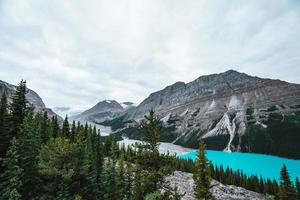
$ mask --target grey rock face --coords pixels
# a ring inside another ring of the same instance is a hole
[[[34,106],[34,111],[37,112],[47,112],[47,113],[50,117],[57,115],[60,121],[63,119],[55,113],[49,108],[46,107],[43,101],[39,95],[35,92],[32,90],[28,89],[28,93],[26,94],[26,98],[28,102]],[[16,86],[5,82],[0,80],[0,97],[5,93],[8,98],[8,101],[11,102],[11,98],[12,94],[16,91]]]
[[[98,103],[96,105],[89,109],[83,112],[78,115],[71,117],[70,119],[83,122],[103,122],[103,121],[112,119],[118,115],[120,113],[124,111],[124,109],[117,101],[113,100],[106,100]]]
[[[247,190],[243,188],[231,185],[225,185],[214,180],[212,180],[211,185],[213,186],[210,190],[214,197],[218,200],[257,200],[274,199],[270,196],[267,196],[254,192]],[[177,185],[179,193],[184,194],[185,194],[182,199],[185,200],[195,200],[194,191],[195,184],[194,183],[193,176],[192,174],[179,171],[175,171],[172,175],[169,176],[165,179],[172,185],[170,186],[175,187],[175,185]]]
[[[197,147],[197,139],[202,138],[208,141],[213,141],[209,148],[213,149],[229,151],[253,151],[248,144],[242,144],[244,141],[243,137],[246,134],[250,124],[254,124],[262,128],[266,128],[265,122],[269,119],[271,114],[277,113],[282,116],[292,116],[299,115],[300,107],[300,85],[285,82],[279,80],[265,79],[251,76],[232,70],[222,73],[203,76],[189,83],[178,82],[157,92],[153,93],[134,109],[127,112],[124,121],[129,120],[134,120],[139,122],[150,109],[154,109],[164,121],[167,126],[172,126],[175,130],[173,131],[169,141],[174,143],[192,147]]]

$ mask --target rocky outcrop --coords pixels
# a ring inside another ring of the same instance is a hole
[[[49,108],[46,107],[41,97],[34,91],[30,89],[28,89],[28,93],[26,94],[26,98],[28,102],[34,106],[34,111],[37,112],[47,112],[47,113],[50,117],[55,115],[58,116],[60,122],[63,119],[55,113]],[[8,101],[11,102],[11,98],[12,94],[16,91],[16,86],[5,82],[0,80],[0,97],[5,93],[8,98]]]
[[[272,196],[267,196],[254,192],[247,190],[243,188],[231,185],[225,185],[218,182],[214,180],[212,180],[211,184],[212,188],[210,190],[215,198],[218,200],[260,200],[273,199]],[[182,200],[195,200],[194,191],[194,183],[193,176],[192,174],[179,171],[175,171],[172,175],[168,176],[166,179],[170,184],[173,187],[177,186],[180,194],[185,194],[182,198]]]
[[[300,153],[295,147],[299,146],[300,136],[300,85],[277,80],[267,79],[250,76],[233,70],[230,70],[223,73],[203,76],[189,83],[178,82],[159,91],[152,94],[147,98],[136,108],[129,111],[122,117],[124,122],[131,122],[131,124],[123,125],[123,128],[135,125],[132,121],[139,122],[150,109],[154,109],[163,120],[167,129],[166,133],[168,137],[163,137],[165,142],[166,141],[194,148],[198,146],[198,139],[201,138],[207,143],[209,149],[229,151],[237,151],[261,153],[273,154],[287,157],[300,158]]]
[[[105,100],[96,104],[96,105],[89,109],[77,115],[71,117],[70,119],[73,120],[84,122],[95,122],[100,123],[107,120],[110,120],[116,117],[120,113],[124,111],[125,110],[117,101],[113,100]]]

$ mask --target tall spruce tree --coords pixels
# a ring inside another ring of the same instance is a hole
[[[43,144],[45,144],[49,141],[52,136],[52,132],[49,125],[48,116],[47,112],[44,112],[40,123],[40,132],[41,132],[40,134],[42,141]]]
[[[278,196],[280,200],[288,200],[295,199],[295,191],[292,184],[288,171],[285,165],[283,165],[283,166],[280,173],[280,185],[279,192]]]
[[[3,158],[6,154],[7,150],[9,146],[10,139],[9,134],[9,116],[8,111],[7,98],[5,94],[5,93],[2,94],[0,105],[0,158]],[[1,160],[0,162],[1,164]],[[1,173],[1,169],[0,171]]]
[[[64,137],[69,138],[70,134],[70,129],[68,120],[68,116],[66,116],[63,123],[62,132],[62,137]]]
[[[22,80],[19,84],[16,89],[16,91],[12,96],[11,113],[12,111],[12,127],[11,136],[14,137],[16,136],[17,137],[20,132],[21,128],[21,126],[26,115],[27,105],[26,95],[27,93],[26,81]]]
[[[210,169],[208,160],[205,154],[206,154],[206,147],[205,143],[201,140],[199,144],[198,158],[196,162],[196,172],[193,177],[195,182],[195,193],[196,199],[201,200],[209,200],[214,198],[209,190],[210,188],[210,183],[211,179],[210,174]]]
[[[16,138],[14,137],[11,142],[11,145],[8,150],[6,156],[3,160],[3,165],[5,168],[5,170],[3,174],[1,174],[0,193],[0,199],[17,200],[23,199],[22,198],[21,194],[22,190],[22,184],[23,186],[22,180],[24,173],[23,175],[23,170],[20,166],[20,157],[18,152],[19,144]]]
[[[298,178],[297,177],[295,183],[297,195],[297,200],[300,200],[300,182]]]
[[[38,172],[37,167],[37,162],[36,158],[39,152],[42,143],[42,139],[39,127],[40,125],[40,118],[35,118],[34,115],[33,110],[29,110],[23,122],[22,127],[20,138],[20,142],[19,149],[21,149],[20,154],[20,164],[24,172],[24,176],[22,180],[23,184],[23,191],[22,195],[24,199],[39,199],[40,189],[40,181]]]
[[[137,161],[136,163],[134,173],[134,179],[133,190],[132,199],[135,200],[143,200],[144,194],[144,190],[142,170]]]
[[[158,116],[157,116],[153,110],[150,110],[149,115],[146,115],[140,126],[139,131],[143,135],[144,143],[138,146],[142,152],[140,157],[136,159],[138,159],[140,164],[142,168],[147,170],[148,172],[146,180],[147,187],[145,185],[146,191],[147,189],[146,193],[151,193],[156,191],[162,187],[163,181],[163,172],[161,166],[161,161],[158,148],[159,148],[159,141],[163,126],[162,122]]]
[[[51,121],[52,129],[51,127],[52,132],[51,136],[55,138],[58,137],[60,134],[60,127],[59,125],[57,116],[56,115],[52,117]]]

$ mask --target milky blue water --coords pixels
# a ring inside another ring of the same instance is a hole
[[[279,157],[260,154],[249,153],[227,152],[207,150],[206,154],[209,160],[216,166],[222,165],[224,168],[229,167],[236,171],[236,170],[240,170],[248,176],[253,175],[261,176],[265,179],[269,178],[270,180],[276,179],[278,182],[280,179],[280,171],[283,165],[286,165],[292,181],[294,181],[296,177],[300,178],[300,160],[293,160]],[[197,152],[191,152],[191,153],[180,155],[179,158],[186,159],[190,159],[195,160],[197,157]]]

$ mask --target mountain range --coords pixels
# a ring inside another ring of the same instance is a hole
[[[151,94],[135,108],[119,113],[113,118],[100,123],[102,125],[111,126],[113,132],[117,135],[126,136],[130,138],[139,139],[137,128],[140,122],[150,109],[154,109],[163,121],[166,127],[160,141],[173,143],[194,148],[198,147],[198,140],[201,139],[205,141],[209,149],[218,150],[229,151],[251,152],[269,154],[293,158],[300,158],[300,85],[277,80],[256,77],[252,76],[232,70],[222,73],[203,76],[189,83],[177,82],[161,90]]]
[[[146,114],[153,108],[162,120],[165,127],[161,136],[161,141],[173,143],[192,148],[197,148],[199,139],[204,140],[210,150],[214,150],[246,152],[269,154],[300,159],[300,85],[278,80],[255,77],[232,70],[223,73],[201,76],[190,83],[177,82],[151,94],[137,106],[130,102],[119,103],[114,100],[103,100],[91,108],[68,118],[72,120],[97,124],[101,127],[108,127],[116,136],[124,136],[134,139],[140,139],[141,135],[138,132],[138,126]],[[27,95],[28,102],[33,103],[37,112],[47,111],[50,116],[55,115],[53,111],[46,107],[39,95],[30,89]],[[0,80],[0,96],[5,92],[9,97],[17,87]],[[55,109],[63,113],[71,108],[63,107]]]

